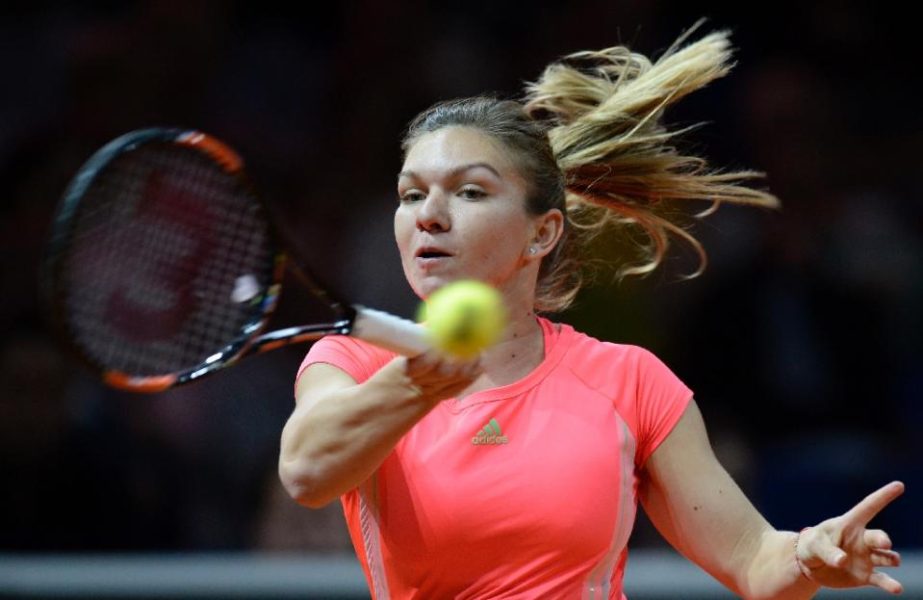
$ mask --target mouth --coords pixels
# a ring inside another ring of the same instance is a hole
[[[443,250],[430,247],[419,248],[415,254],[415,258],[422,259],[436,259],[450,257],[451,254]]]

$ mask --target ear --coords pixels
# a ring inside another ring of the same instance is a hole
[[[564,228],[564,217],[560,209],[551,209],[545,213],[534,218],[533,234],[525,250],[525,259],[530,260],[541,260],[553,250],[562,236]]]

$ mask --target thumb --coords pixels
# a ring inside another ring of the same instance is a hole
[[[835,568],[841,568],[846,563],[847,555],[845,551],[831,543],[828,539],[818,539],[812,550],[816,557],[823,561],[825,565]]]
[[[821,526],[805,528],[800,534],[799,543],[796,547],[799,560],[813,568],[817,568],[823,565],[835,568],[841,567],[847,559],[847,553],[835,544],[828,533],[824,531]]]

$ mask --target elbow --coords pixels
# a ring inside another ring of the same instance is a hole
[[[296,491],[292,498],[301,506],[311,509],[320,509],[330,504],[335,498],[328,495],[321,495],[307,491]]]
[[[322,508],[338,497],[328,491],[323,484],[323,478],[313,469],[306,465],[289,463],[281,461],[279,467],[279,478],[284,488],[291,498],[302,506],[313,509]]]

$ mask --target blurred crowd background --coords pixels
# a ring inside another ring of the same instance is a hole
[[[702,278],[680,281],[690,263],[681,250],[658,275],[617,284],[604,278],[582,294],[576,307],[556,317],[602,339],[644,345],[657,353],[695,390],[718,455],[763,513],[778,527],[797,529],[843,511],[871,490],[896,477],[908,482],[909,492],[878,519],[902,550],[923,547],[920,501],[923,496],[923,213],[920,154],[923,137],[917,90],[918,57],[915,22],[884,1],[733,3],[628,0],[556,2],[367,1],[311,3],[192,1],[10,3],[0,8],[0,182],[0,259],[3,287],[0,312],[0,552],[227,550],[349,552],[339,505],[312,512],[286,498],[276,478],[277,438],[293,404],[292,381],[304,347],[264,355],[201,383],[160,395],[136,396],[105,389],[60,349],[42,315],[37,275],[51,215],[69,177],[96,148],[124,131],[155,125],[198,127],[238,147],[289,239],[325,277],[360,302],[411,317],[417,303],[403,281],[390,229],[401,131],[411,117],[435,101],[489,91],[513,97],[552,60],[570,52],[622,44],[655,56],[701,16],[710,18],[702,30],[731,28],[739,62],[734,74],[689,98],[666,117],[674,124],[707,123],[686,141],[718,165],[760,169],[785,207],[777,212],[723,208],[695,229],[709,251],[710,266]],[[295,290],[284,295],[279,318],[295,322],[308,298]],[[636,548],[664,544],[643,517],[631,542]]]

